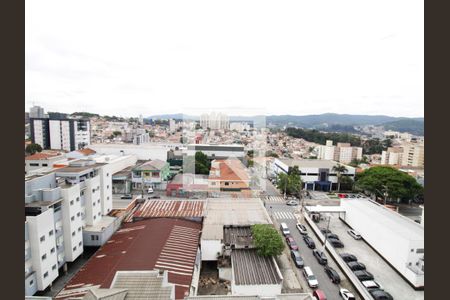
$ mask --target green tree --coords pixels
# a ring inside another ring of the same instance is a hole
[[[392,199],[409,200],[419,195],[423,194],[423,187],[411,176],[394,168],[386,166],[377,166],[365,170],[361,173],[357,174],[355,185],[356,189],[364,190],[376,195],[382,197],[386,200]]]
[[[333,165],[332,171],[335,172],[336,172],[338,183],[338,192],[340,191],[340,187],[341,181],[342,173],[346,173],[348,172],[347,168],[344,165],[338,164],[334,166]]]
[[[195,174],[201,174],[208,175],[211,165],[210,161],[207,156],[207,155],[200,151],[199,151],[195,153]]]
[[[298,194],[301,189],[302,184],[299,173],[295,171],[291,171],[291,173],[289,174],[282,173],[278,174],[277,183],[277,187],[286,197],[286,194],[291,195]]]
[[[252,226],[252,233],[254,245],[256,246],[258,255],[266,257],[275,256],[280,255],[284,249],[285,245],[281,236],[273,226],[266,224],[257,224]]]
[[[25,152],[31,155],[35,154],[37,152],[42,152],[43,149],[42,148],[39,144],[31,143],[33,144],[30,144],[26,147]]]
[[[112,133],[114,137],[120,136],[123,134],[119,131],[113,131],[113,133]]]

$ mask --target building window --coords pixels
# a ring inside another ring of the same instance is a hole
[[[43,167],[47,167],[49,165],[45,163],[42,164]]]
[[[74,221],[75,219],[75,217],[73,215],[71,218],[71,221]]]
[[[91,239],[92,241],[97,240],[99,239],[98,235],[91,235]]]
[[[48,277],[48,272],[45,272],[43,276],[44,278]]]
[[[107,200],[111,199],[109,198],[111,197],[107,196]]]
[[[45,236],[41,236],[40,241],[40,242],[44,242],[45,240]]]
[[[56,270],[56,265],[53,265],[52,268],[52,270]]]
[[[81,191],[81,196],[84,196],[84,191]]]
[[[107,177],[109,177],[109,173],[107,173]]]
[[[96,217],[95,214],[93,218],[94,218],[95,221]]]
[[[78,212],[77,215],[77,217],[80,217],[80,212]]]
[[[78,196],[76,199],[76,202],[79,202],[80,200],[80,198]]]
[[[29,283],[30,287],[31,286],[35,283],[34,282],[32,279]]]
[[[416,249],[416,253],[419,254],[424,253],[424,249]]]
[[[51,248],[51,251],[49,252],[54,253],[55,252],[55,248]]]
[[[109,185],[107,185],[107,189],[109,189]]]
[[[75,233],[77,232],[73,231],[72,234],[72,236],[75,236]]]
[[[44,261],[47,257],[47,255],[45,254],[43,255],[42,255],[41,259]]]
[[[52,236],[53,234],[53,230],[49,231],[49,236]]]
[[[81,231],[81,227],[79,227],[78,229],[79,233]]]
[[[37,167],[35,166],[39,166],[39,164],[37,163],[30,163],[30,166]]]
[[[100,203],[100,199],[99,200],[98,198],[97,203]]]
[[[225,186],[229,186],[229,182],[225,182]]]
[[[80,240],[79,244],[80,248],[82,246],[82,242]]]
[[[77,246],[73,247],[73,251],[76,251],[77,247],[75,247]]]
[[[95,204],[97,203],[93,202],[93,206],[97,205]]]
[[[102,215],[101,214],[101,212],[98,212],[98,216]]]
[[[71,207],[74,203],[74,201],[72,199],[70,202]]]

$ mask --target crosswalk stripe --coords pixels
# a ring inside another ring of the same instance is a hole
[[[278,212],[274,212],[274,215],[276,219],[296,219],[295,215],[291,212],[277,211]]]

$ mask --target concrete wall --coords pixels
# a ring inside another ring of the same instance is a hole
[[[417,287],[423,286],[423,280],[424,276],[410,271],[408,265],[414,267],[421,257],[425,254],[420,252],[424,249],[424,239],[412,240],[402,234],[402,228],[394,228],[397,226],[402,226],[402,222],[395,222],[395,220],[402,217],[394,212],[388,211],[392,216],[392,220],[374,218],[369,209],[364,210],[359,207],[353,206],[351,201],[342,201],[341,206],[345,209],[346,213],[344,218],[345,222],[361,234],[366,241],[400,273],[412,284]],[[411,226],[415,226],[419,229],[424,228],[410,220],[404,220],[412,222]],[[382,207],[375,207],[375,209],[386,209]],[[370,202],[370,204],[376,206],[377,204]]]
[[[203,240],[202,238],[201,243],[201,254],[202,261],[216,261],[217,259],[217,252],[222,253],[222,244],[220,240]]]

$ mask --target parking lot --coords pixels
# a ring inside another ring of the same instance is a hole
[[[284,204],[272,204],[268,207],[268,212],[273,218],[275,226],[278,227],[281,222],[286,223],[291,233],[299,248],[300,255],[304,261],[305,265],[311,268],[319,283],[318,289],[322,290],[326,295],[328,300],[337,300],[342,299],[339,294],[340,287],[348,289],[360,300],[352,285],[329,255],[327,255],[329,266],[336,270],[341,278],[341,284],[333,284],[330,279],[324,271],[324,266],[320,265],[317,260],[313,255],[312,249],[309,248],[304,241],[302,236],[296,227],[297,219],[294,213],[295,209]],[[293,267],[302,286],[304,286],[305,290],[312,291],[307,285],[302,273],[302,269],[300,269]],[[321,250],[323,248],[319,241],[315,236],[311,228],[304,222],[300,222],[307,227],[309,236],[313,238],[317,248]],[[289,257],[293,265],[292,259]]]
[[[356,256],[360,262],[366,265],[368,271],[374,275],[376,281],[380,283],[384,288],[384,290],[390,293],[394,299],[398,299],[419,300],[424,299],[424,291],[416,291],[377,253],[363,240],[354,240],[347,232],[350,228],[335,215],[331,214],[329,229],[334,233],[338,235],[341,241],[344,243],[345,247],[336,249],[338,253],[350,253]],[[318,225],[321,228],[326,228],[328,221],[321,220]]]

